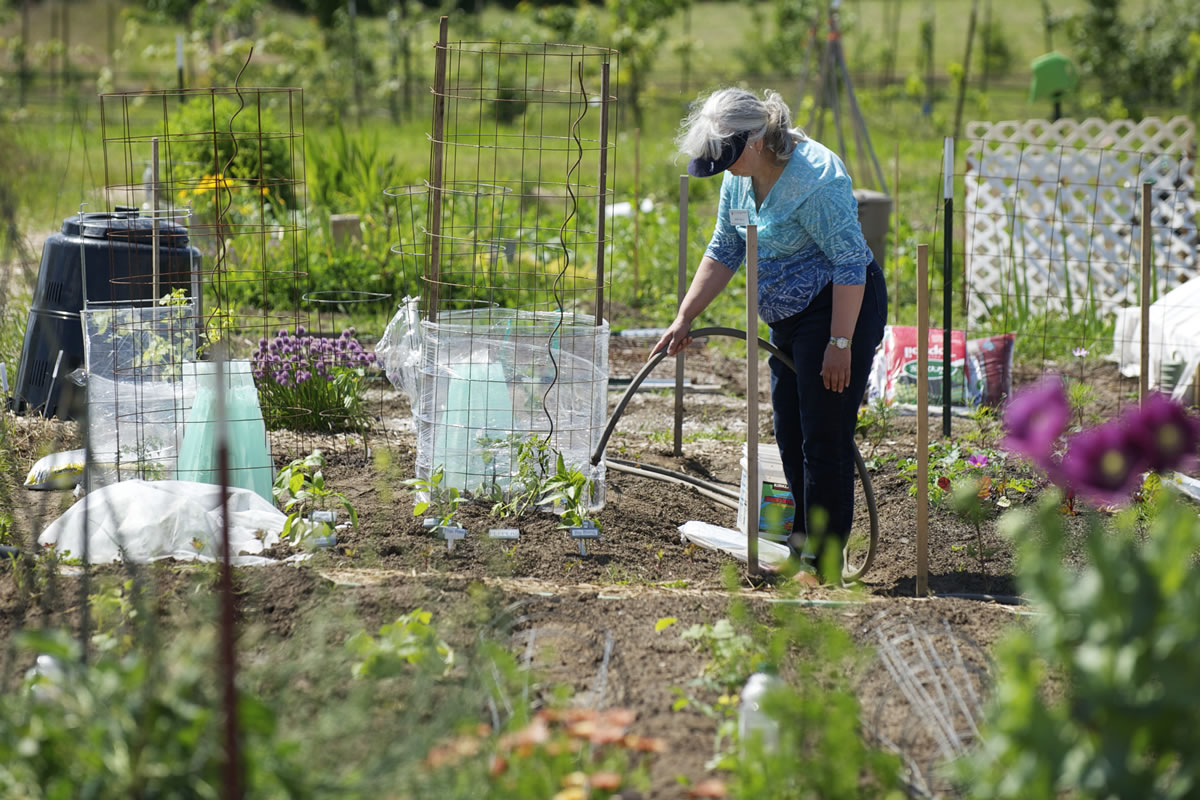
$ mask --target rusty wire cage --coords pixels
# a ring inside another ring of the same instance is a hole
[[[509,492],[525,443],[539,438],[593,480],[592,507],[603,503],[603,465],[592,467],[589,458],[605,423],[609,326],[605,317],[606,265],[612,246],[609,212],[613,197],[617,51],[584,45],[449,41],[444,19],[436,57],[428,184],[393,191],[400,244],[393,248],[404,268],[420,276],[422,320],[419,390],[414,409],[418,431],[417,474],[425,478],[442,471],[446,486],[493,495]]]

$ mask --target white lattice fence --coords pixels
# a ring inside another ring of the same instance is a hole
[[[966,265],[969,291],[968,316],[972,326],[1005,325],[1022,303],[1032,311],[1079,312],[1091,297],[1106,312],[1137,300],[1140,253],[1140,193],[1143,180],[1154,183],[1152,221],[1155,279],[1161,294],[1200,272],[1197,257],[1196,203],[1194,199],[1195,124],[1182,116],[1165,121],[1155,118],[1133,121],[1086,120],[969,122],[965,188]]]

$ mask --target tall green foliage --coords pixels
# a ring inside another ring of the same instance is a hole
[[[1200,697],[1193,688],[1200,669],[1200,584],[1190,572],[1200,545],[1200,523],[1193,508],[1174,497],[1164,498],[1143,540],[1137,533],[1135,511],[1120,515],[1110,530],[1093,516],[1086,542],[1088,565],[1081,572],[1067,565],[1067,530],[1055,496],[1045,498],[1036,514],[1010,511],[1003,528],[1020,548],[1020,585],[1040,612],[1033,630],[1023,630],[1010,637],[998,652],[998,682],[982,749],[966,765],[962,774],[976,798],[1171,798],[1196,796],[1200,783]]]

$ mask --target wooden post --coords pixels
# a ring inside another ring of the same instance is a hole
[[[680,176],[679,199],[679,221],[677,311],[681,308],[687,288],[687,251],[689,184],[689,179],[686,174]],[[676,457],[682,457],[683,390],[685,358],[686,348],[677,354],[676,359],[673,452]]]
[[[596,307],[595,320],[597,326],[602,326],[604,319],[605,241],[607,171],[609,124],[610,64],[606,61],[602,64],[601,79],[601,105],[598,190],[597,229]]]
[[[427,266],[428,298],[427,319],[435,323],[437,318],[440,271],[441,236],[444,153],[445,92],[448,38],[448,17],[443,15],[440,19],[439,41],[436,47],[435,56],[431,168],[429,215],[429,228],[430,234],[429,261]]]
[[[634,232],[632,253],[633,305],[637,307],[640,294],[640,258],[639,254],[640,242],[640,128],[636,128],[634,134],[634,176],[632,213]]]
[[[894,283],[895,290],[889,299],[893,316],[899,307],[900,265],[900,146],[898,137],[895,144],[894,165],[893,202],[893,224],[894,232],[893,261]]]
[[[1142,183],[1141,209],[1141,271],[1139,296],[1141,325],[1140,332],[1140,347],[1139,396],[1143,399],[1148,395],[1150,383],[1149,367],[1150,351],[1150,299],[1152,286],[1151,269],[1153,255],[1152,236],[1152,200],[1153,184],[1146,182]]]
[[[758,315],[757,288],[757,225],[747,225],[746,230],[746,386],[747,396],[746,469],[747,474],[746,515],[747,554],[748,573],[754,575],[759,573],[758,552],[758,538],[761,486],[758,468],[758,359],[757,345]]]
[[[963,72],[957,95],[954,122],[953,137],[958,138],[961,133],[962,117],[969,75],[973,41],[975,32],[979,0],[973,0],[969,16],[967,34],[966,48],[963,65]]]
[[[918,359],[917,376],[917,440],[916,444],[918,469],[916,484],[917,526],[917,561],[916,594],[919,598],[928,596],[928,536],[929,514],[928,481],[929,471],[928,354],[929,320],[928,271],[929,245],[920,243],[917,254],[917,350]]]

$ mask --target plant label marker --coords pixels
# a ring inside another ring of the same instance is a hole
[[[336,524],[337,514],[336,510],[316,510],[311,513],[310,518],[313,523],[326,523],[332,526]]]
[[[729,212],[730,223],[734,225],[749,225],[749,214],[747,209],[731,209]]]
[[[581,527],[573,527],[569,529],[570,536],[578,542],[579,551],[581,556],[587,556],[586,544],[586,540],[591,539],[599,540],[600,536],[600,532],[591,521],[585,521]]]
[[[422,528],[426,530],[432,530],[438,528],[438,519],[434,517],[425,517],[422,522]]]
[[[489,538],[501,540],[519,540],[520,536],[520,531],[516,528],[497,528],[495,529],[489,529],[488,534]]]
[[[458,527],[443,527],[441,530],[441,536],[446,542],[448,552],[453,552],[456,541],[465,538],[467,534],[466,529]]]

